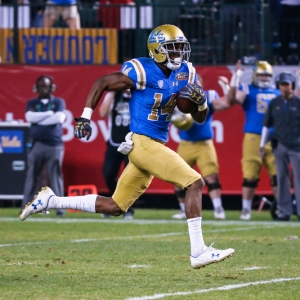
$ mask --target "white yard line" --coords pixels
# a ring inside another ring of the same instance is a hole
[[[295,277],[293,278],[280,278],[268,280],[252,282],[241,284],[227,285],[219,287],[206,289],[198,290],[187,292],[166,293],[164,294],[155,294],[151,296],[143,296],[139,297],[127,298],[124,300],[144,300],[161,299],[166,297],[179,296],[188,295],[199,294],[217,291],[225,291],[235,289],[244,288],[250,286],[257,285],[261,285],[273,283],[277,283],[291,281],[296,281],[300,280],[300,277]]]
[[[114,218],[107,219],[85,218],[50,218],[46,217],[44,218],[30,218],[26,219],[26,223],[30,222],[37,223],[41,222],[60,223],[99,223],[134,224],[145,225],[152,224],[186,224],[186,220],[169,220],[139,219],[127,220]],[[300,222],[285,222],[263,221],[255,221],[223,220],[203,220],[202,222],[205,226],[205,224],[217,226],[232,225],[239,225],[256,226],[260,225],[276,227],[300,227]],[[0,217],[0,222],[21,222],[18,218],[4,217]]]

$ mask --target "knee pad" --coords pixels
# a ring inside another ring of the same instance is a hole
[[[277,177],[278,176],[275,175],[271,176],[270,181],[270,185],[273,187],[277,187]]]
[[[181,189],[179,190],[175,190],[175,195],[180,198],[185,198],[186,193],[186,189]]]
[[[250,180],[244,178],[244,180],[242,186],[245,187],[252,188],[256,188],[258,184],[259,180],[260,179]]]
[[[208,183],[206,180],[205,182],[207,186],[209,192],[210,191],[217,189],[221,189],[221,186],[217,178],[217,181],[212,183]]]

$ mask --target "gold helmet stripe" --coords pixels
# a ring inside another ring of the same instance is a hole
[[[130,60],[136,72],[137,76],[137,83],[136,83],[138,91],[139,90],[144,90],[146,87],[146,74],[144,69],[142,65],[138,60],[134,59]]]
[[[194,84],[196,72],[194,66],[193,68],[192,63],[188,62],[187,65],[188,65],[189,73],[188,83],[192,84],[193,82]]]

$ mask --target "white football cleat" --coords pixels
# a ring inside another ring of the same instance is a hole
[[[23,221],[28,217],[33,214],[39,213],[48,214],[49,214],[49,209],[47,209],[49,200],[52,196],[55,196],[54,192],[48,187],[43,187],[39,193],[37,195],[31,202],[27,204],[19,216],[20,220]]]
[[[172,218],[175,219],[186,219],[186,215],[185,212],[181,211],[178,213],[173,215]]]
[[[217,208],[214,211],[214,218],[217,220],[225,220],[226,218],[225,212],[223,207],[222,206]]]
[[[251,211],[248,209],[242,209],[240,217],[241,220],[250,220],[251,218]]]
[[[210,264],[220,262],[230,257],[235,253],[235,249],[230,248],[223,250],[216,249],[211,246],[214,244],[212,244],[204,250],[198,257],[194,257],[190,256],[191,266],[196,269],[203,267]]]

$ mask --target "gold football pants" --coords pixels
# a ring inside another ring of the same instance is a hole
[[[154,176],[160,179],[183,188],[185,188],[201,178],[201,175],[192,168],[174,151],[164,145],[164,144],[154,140],[144,135],[134,134],[133,133],[132,140],[134,144],[133,149],[128,155],[129,157],[129,162],[120,177],[115,191],[112,197],[121,209],[123,211],[127,211],[130,206],[143,194],[150,184]]]
[[[262,160],[259,153],[260,147],[260,143],[261,135],[253,134],[249,133],[245,133],[243,141],[242,166],[243,178],[250,180],[256,180],[260,178],[260,173],[263,164],[266,169],[269,176],[276,176],[276,169],[275,158],[269,141],[265,147],[265,155],[264,160]]]
[[[196,164],[201,172],[202,177],[206,177],[213,174],[219,174],[219,168],[216,151],[213,142],[210,138],[209,140],[200,141],[196,142],[184,141],[185,140],[180,141],[177,152],[187,163],[192,169]]]

